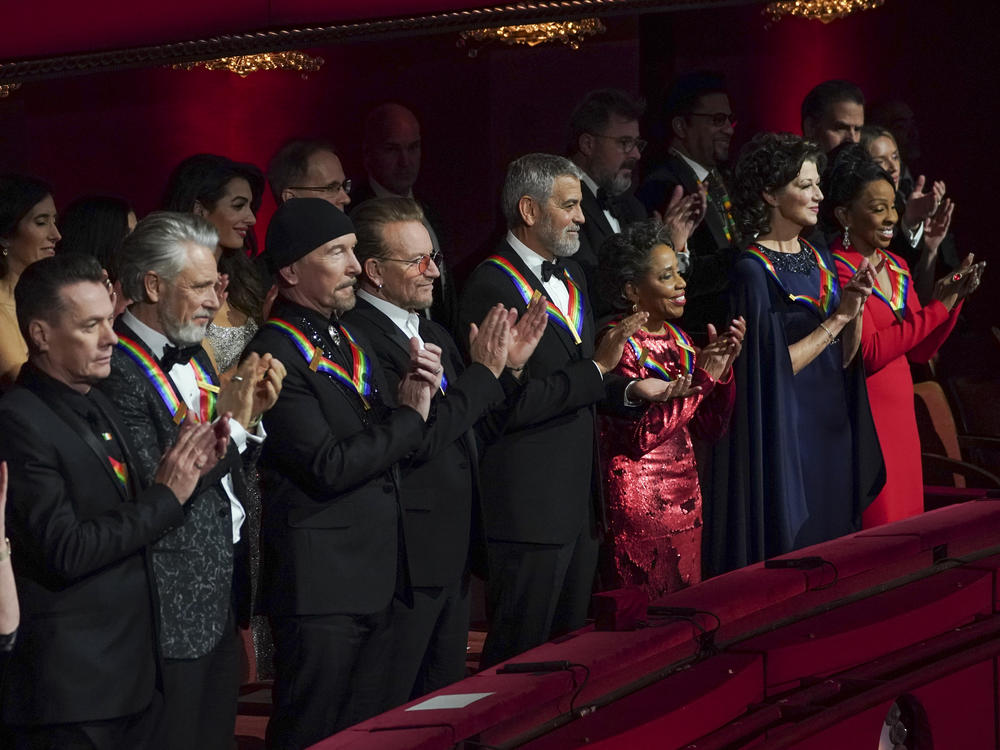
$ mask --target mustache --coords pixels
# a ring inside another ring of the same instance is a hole
[[[622,169],[630,169],[630,170],[634,169],[638,162],[637,158],[630,157],[625,160],[622,164]]]

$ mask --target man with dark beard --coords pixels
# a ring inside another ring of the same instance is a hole
[[[585,221],[580,233],[580,248],[573,258],[582,267],[590,289],[594,291],[599,249],[606,238],[618,233],[629,223],[647,218],[647,212],[641,203],[629,192],[635,167],[646,144],[639,136],[639,119],[645,111],[645,103],[624,91],[613,89],[591,91],[578,105],[571,116],[569,130],[569,151],[571,160],[581,169],[582,197],[581,207]],[[592,301],[598,317],[610,309],[595,297]]]

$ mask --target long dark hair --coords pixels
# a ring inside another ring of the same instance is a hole
[[[197,154],[182,161],[174,170],[169,181],[162,207],[166,210],[192,213],[199,202],[207,211],[212,211],[225,193],[227,185],[234,179],[241,178],[247,181],[251,190],[251,208],[256,215],[261,204],[264,187],[264,179],[262,171],[252,164],[236,162],[222,156],[211,154]],[[230,305],[259,322],[262,320],[264,298],[269,287],[268,276],[257,258],[255,234],[248,232],[244,250],[223,248],[218,264],[219,272],[229,275],[228,298]]]
[[[122,242],[129,232],[128,217],[133,210],[129,203],[122,198],[111,196],[83,196],[73,201],[60,215],[58,225],[62,238],[58,246],[58,254],[71,253],[82,253],[94,256],[108,273],[112,281],[117,279],[116,257]]]
[[[19,222],[30,212],[33,207],[52,194],[50,186],[44,182],[32,177],[14,174],[0,175],[0,238],[11,238],[16,232]],[[0,278],[6,277],[9,271],[9,264],[6,254],[0,254]]]

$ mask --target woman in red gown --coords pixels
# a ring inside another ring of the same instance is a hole
[[[649,313],[647,323],[627,342],[616,373],[635,380],[655,378],[665,382],[657,401],[632,414],[603,412],[599,417],[600,445],[608,521],[608,584],[641,586],[653,599],[701,580],[702,501],[690,434],[712,441],[726,430],[733,402],[732,362],[740,351],[744,329],[743,319],[735,320],[725,335],[718,338],[710,326],[710,344],[698,351],[685,333],[671,322],[683,314],[685,284],[667,232],[656,222],[649,221],[630,225],[622,234],[611,237],[601,250],[601,282],[619,306]]]
[[[887,251],[898,220],[893,179],[859,144],[840,149],[826,176],[824,211],[831,211],[843,234],[831,244],[842,285],[848,282],[864,258],[877,270],[877,283],[863,310],[861,345],[871,408],[886,467],[886,483],[881,493],[862,515],[864,529],[919,514],[923,511],[923,490],[919,438],[916,424],[909,362],[928,362],[953,329],[963,298],[978,285],[983,266],[973,266],[971,254],[957,272],[938,281],[932,302],[922,308],[912,287],[910,271],[904,259]]]

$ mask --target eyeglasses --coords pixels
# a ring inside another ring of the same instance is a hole
[[[711,125],[717,127],[724,127],[728,122],[730,126],[735,127],[737,123],[736,115],[732,113],[718,112],[716,113],[689,113],[689,116],[693,117],[698,116],[711,118]]]
[[[399,262],[413,266],[415,265],[419,273],[424,274],[429,268],[432,261],[437,265],[440,261],[441,254],[440,251],[436,251],[429,255],[425,254],[421,255],[413,259],[403,259],[380,256],[373,256],[380,260]]]
[[[592,137],[607,139],[616,142],[623,152],[623,153],[628,154],[634,149],[641,153],[647,145],[647,141],[643,139],[626,136],[618,137],[602,135],[591,133]]]
[[[352,186],[352,181],[348,178],[341,182],[334,181],[325,186],[290,186],[286,189],[294,190],[313,191],[332,195],[343,189],[344,193],[350,194]]]

